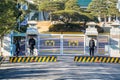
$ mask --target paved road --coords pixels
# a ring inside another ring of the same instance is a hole
[[[58,62],[52,63],[21,63],[9,63],[6,61],[1,65],[0,70],[0,80],[2,79],[9,80],[17,79],[38,80],[119,80],[120,78],[120,64],[113,64],[97,63],[77,63],[73,62],[73,57],[67,56],[60,56],[62,57],[58,57]]]

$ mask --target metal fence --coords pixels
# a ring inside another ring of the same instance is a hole
[[[38,40],[38,54],[41,55],[49,55],[47,54],[52,55],[89,55],[89,45],[88,47],[89,41],[91,37],[85,36],[87,35],[75,34],[40,34]],[[96,55],[100,55],[109,54],[109,35],[97,35],[99,36],[94,36],[95,44],[96,44],[95,53]]]

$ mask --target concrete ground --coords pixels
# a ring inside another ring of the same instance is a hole
[[[57,62],[53,62],[47,63],[46,62],[42,63],[9,63],[7,59],[0,67],[0,80],[14,80],[12,79],[19,80],[19,79],[26,80],[119,80],[120,78],[120,68],[119,64],[114,64],[98,63],[76,63],[73,61],[74,57],[72,56],[58,56],[58,60]]]

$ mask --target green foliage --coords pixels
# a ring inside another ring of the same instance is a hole
[[[59,20],[60,18],[62,22],[63,21],[64,23],[74,21],[78,21],[79,17],[78,18],[79,14],[79,13],[75,11],[71,10],[60,10],[62,11],[57,11],[52,13],[51,16],[52,14],[52,20],[56,20],[54,19]],[[63,18],[61,18],[61,17],[62,17]]]
[[[51,16],[52,14],[52,20],[60,20],[64,22],[64,23],[68,22],[77,21],[87,21],[85,22],[91,21],[95,21],[95,17],[93,15],[86,13],[79,12],[72,10],[60,10],[62,11],[57,11],[52,13]],[[63,19],[60,18],[61,16],[62,18]]]
[[[52,0],[54,1],[50,0],[52,1],[48,0],[35,0],[35,2],[39,11],[49,11],[47,12],[52,11],[60,10],[64,9],[64,2],[58,1],[56,1]]]
[[[88,9],[92,14],[96,16],[101,15],[99,16],[103,17],[111,15],[119,15],[119,13],[117,9],[116,8],[116,0],[91,0],[93,1],[89,4]]]
[[[71,10],[80,11],[81,10],[79,4],[78,6],[77,0],[68,0],[65,4],[65,10]]]
[[[7,33],[12,29],[14,28],[16,21],[16,12],[17,14],[16,10],[17,12],[15,5],[16,7],[16,4],[14,0],[1,0],[0,7],[0,36],[2,36]],[[11,6],[11,4],[12,4],[12,5]]]
[[[49,28],[49,32],[81,32],[85,31],[88,26],[84,26],[83,28],[83,25],[85,23],[79,24],[81,23],[68,23],[69,26],[67,27],[66,28],[65,24],[58,23],[58,24],[51,25]],[[98,32],[101,33],[105,32],[104,31],[104,29],[97,25],[94,27],[96,27]]]
[[[65,24],[57,24],[50,26],[49,31],[50,32],[81,32],[81,30],[84,30],[84,27],[81,27],[79,23],[68,23],[69,26],[67,27],[65,27]]]

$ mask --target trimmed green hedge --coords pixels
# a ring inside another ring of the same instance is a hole
[[[68,23],[67,25],[59,23],[57,24],[51,25],[49,28],[49,32],[82,32],[86,30],[87,26],[84,27],[82,26],[78,23]],[[101,29],[101,27],[96,25],[95,27],[96,27],[99,33],[103,33],[104,31],[102,27]]]
[[[67,25],[63,24],[57,24],[50,26],[49,31],[50,32],[81,32],[81,30],[85,30],[85,28],[80,26],[80,24],[72,23],[68,23]]]

